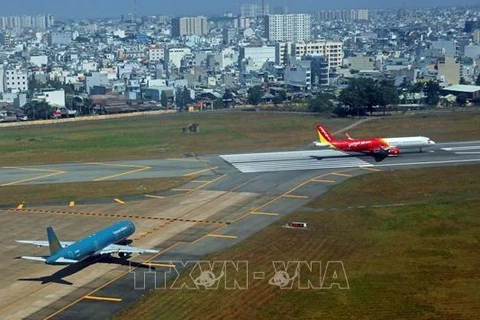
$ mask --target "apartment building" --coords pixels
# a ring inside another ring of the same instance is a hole
[[[198,35],[200,36],[208,34],[208,25],[207,18],[203,16],[199,16],[195,17],[180,17],[172,19],[172,37],[179,37],[193,35]]]
[[[274,14],[272,15],[268,15],[265,21],[266,38],[267,37],[269,41],[283,41],[302,42],[311,40],[311,33],[312,23],[310,14]]]
[[[9,69],[5,70],[4,75],[5,79],[4,84],[6,91],[19,92],[23,92],[28,90],[28,78],[27,71],[19,69]]]

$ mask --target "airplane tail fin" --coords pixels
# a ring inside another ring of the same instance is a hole
[[[56,253],[62,248],[60,242],[53,229],[50,225],[46,230],[47,230],[47,237],[49,245],[50,253],[52,255]]]
[[[321,145],[332,146],[331,142],[332,143],[335,140],[327,130],[321,125],[317,125],[317,130],[319,137],[320,143]]]

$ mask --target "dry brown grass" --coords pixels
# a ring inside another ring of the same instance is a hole
[[[2,196],[0,198],[0,205],[15,205],[23,202],[27,204],[63,201],[64,202],[103,198],[108,198],[119,197],[127,195],[151,194],[153,192],[166,190],[177,187],[187,182],[190,178],[179,177],[177,178],[139,179],[125,180],[89,182],[51,184],[5,186],[1,187]]]

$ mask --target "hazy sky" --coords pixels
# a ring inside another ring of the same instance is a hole
[[[2,0],[0,16],[30,14],[43,14],[50,13],[57,17],[77,18],[92,17],[113,17],[128,13],[133,11],[135,1],[138,15],[166,14],[173,15],[206,14],[220,14],[225,11],[239,12],[240,3],[261,3],[261,0],[159,0]],[[311,12],[323,9],[356,8],[391,8],[404,6],[409,7],[446,6],[453,4],[458,5],[470,5],[479,4],[479,0],[402,0],[398,1],[384,0],[337,0],[324,3],[314,0],[265,0],[272,7],[285,4],[291,12]]]

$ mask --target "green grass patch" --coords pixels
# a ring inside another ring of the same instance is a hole
[[[157,290],[144,297],[132,307],[119,313],[113,319],[127,319],[131,318],[156,319],[160,315],[166,319],[320,319],[469,319],[477,317],[480,298],[479,252],[480,248],[480,217],[479,213],[480,165],[405,170],[374,173],[352,179],[311,203],[308,210],[298,212],[270,226],[243,242],[227,250],[207,256],[204,260],[249,260],[249,290]],[[276,261],[343,261],[350,289],[310,290],[282,290],[267,283],[274,274],[272,263]],[[291,220],[307,221],[308,230],[293,230],[280,227]],[[371,207],[368,203],[394,204],[401,200],[413,203],[402,206]],[[250,274],[256,271],[266,272],[265,280],[254,280]],[[388,175],[388,189],[383,190],[382,185]],[[428,185],[428,198],[422,189]],[[443,197],[449,201],[439,202]],[[356,208],[361,205],[368,205],[363,208]]]
[[[446,111],[442,112],[387,117],[371,121],[364,123],[360,126],[353,128],[350,132],[353,137],[377,137],[379,136],[386,137],[417,136],[426,136],[437,142],[472,140],[480,139],[480,111]]]
[[[327,120],[308,115],[253,113],[231,113],[227,114],[195,113],[197,114],[154,115],[95,121],[84,121],[34,126],[0,128],[0,165],[24,165],[44,163],[58,163],[76,161],[101,161],[180,157],[186,154],[275,150],[302,147],[316,139],[315,125],[319,122],[325,122],[335,131],[355,121],[350,119],[335,119]],[[200,133],[185,133],[181,130],[191,123],[200,123]]]

